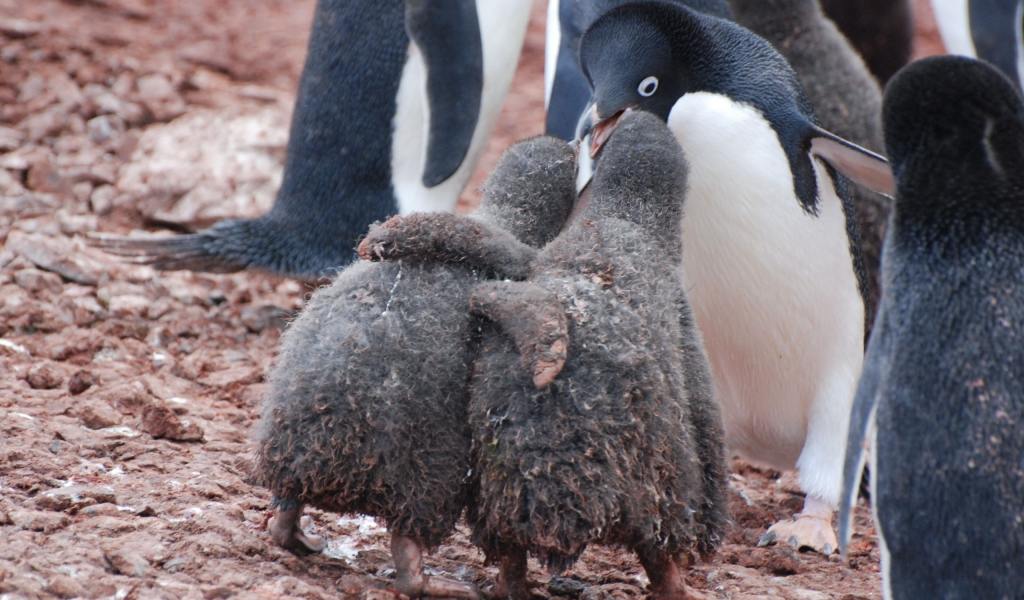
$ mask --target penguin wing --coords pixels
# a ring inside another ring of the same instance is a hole
[[[462,164],[469,150],[480,114],[483,89],[483,55],[480,29],[475,0],[407,0],[405,14],[406,29],[411,39],[421,51],[426,69],[429,131],[425,166],[422,181],[430,189],[450,178]]]
[[[475,285],[470,300],[471,313],[494,321],[515,344],[520,353],[523,372],[529,375],[537,389],[544,389],[558,376],[566,362],[569,343],[569,323],[565,308],[555,293],[529,282],[491,281]]]
[[[852,410],[843,470],[843,489],[840,500],[839,529],[840,552],[845,556],[847,547],[852,531],[852,515],[866,458],[866,444],[869,436],[879,398],[880,385],[886,378],[890,359],[891,341],[890,325],[887,318],[884,304],[879,310],[868,347]]]
[[[812,131],[810,142],[811,155],[823,160],[847,178],[875,192],[891,197],[896,189],[892,171],[887,160],[881,156],[820,128],[815,126]]]
[[[1024,34],[1022,20],[1024,16],[1024,0],[969,0],[968,10],[970,34],[975,48],[977,57],[993,64],[1014,81],[1019,89],[1024,88],[1024,83],[1020,80],[1024,75],[1024,67],[1021,63],[1021,50]]]

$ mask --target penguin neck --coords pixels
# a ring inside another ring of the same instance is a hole
[[[611,220],[631,223],[642,229],[649,238],[656,240],[662,247],[665,254],[678,259],[681,255],[682,235],[680,227],[683,212],[679,209],[683,198],[673,197],[673,206],[651,206],[632,197],[625,201],[626,195],[619,196],[617,200],[610,200],[609,192],[605,191],[601,197],[590,199],[573,223],[587,223],[605,220]]]

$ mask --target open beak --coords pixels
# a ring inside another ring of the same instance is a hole
[[[587,135],[591,135],[590,150],[590,158],[596,158],[604,144],[609,139],[621,117],[632,109],[628,108],[619,111],[606,119],[599,119],[596,104],[592,102],[584,112],[578,124],[576,138],[582,141]]]

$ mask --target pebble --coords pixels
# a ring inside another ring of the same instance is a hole
[[[54,511],[67,511],[71,509],[79,509],[99,503],[116,503],[116,497],[113,489],[105,486],[92,486],[72,485],[46,491],[38,495],[35,499],[35,504],[37,508]]]
[[[143,409],[142,418],[142,430],[155,438],[164,438],[176,441],[203,441],[204,431],[195,423],[187,420],[182,420],[174,411],[164,404],[154,402]]]
[[[26,376],[26,380],[33,389],[54,389],[60,387],[63,383],[65,379],[65,374],[63,368],[52,362],[44,362],[31,366],[28,370]]]
[[[121,424],[122,418],[121,414],[111,408],[107,403],[97,400],[81,405],[76,410],[76,415],[83,425],[91,429],[101,429],[109,427],[114,427]]]

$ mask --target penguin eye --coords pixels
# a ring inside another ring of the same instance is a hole
[[[649,76],[640,82],[638,89],[639,94],[644,97],[649,97],[654,94],[657,89],[659,81],[657,77],[653,76]]]

